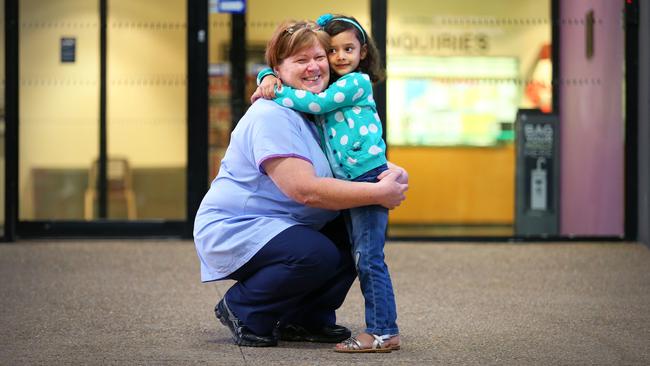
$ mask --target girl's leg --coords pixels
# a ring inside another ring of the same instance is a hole
[[[396,308],[392,284],[387,266],[384,259],[385,232],[388,218],[388,210],[380,206],[368,206],[349,210],[353,246],[352,255],[356,265],[363,295],[365,300],[366,332],[377,335],[394,335],[399,333],[398,327],[396,323]]]

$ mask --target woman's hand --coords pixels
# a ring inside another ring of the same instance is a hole
[[[268,75],[263,78],[261,83],[251,97],[251,103],[254,103],[257,99],[261,98],[268,99],[273,99],[276,95],[275,90],[276,86],[279,91],[282,87],[282,83],[280,79],[272,75]]]
[[[400,205],[402,201],[406,198],[405,193],[408,188],[408,176],[402,183],[403,176],[401,172],[396,170],[389,170],[382,172],[379,177],[380,181],[376,185],[380,190],[380,194],[379,196],[380,200],[379,204],[389,209],[393,209]],[[406,172],[402,169],[404,173]]]

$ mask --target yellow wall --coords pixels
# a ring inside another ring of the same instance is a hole
[[[550,1],[528,0],[523,1],[511,0],[491,0],[435,1],[401,0],[388,2],[388,21],[387,36],[390,42],[387,46],[388,62],[390,62],[390,56],[419,54],[440,56],[459,55],[464,53],[460,50],[454,52],[415,47],[410,50],[391,46],[390,39],[402,35],[407,35],[423,44],[428,44],[430,36],[442,33],[461,34],[467,32],[484,33],[489,39],[489,51],[483,56],[499,56],[516,57],[520,64],[520,75],[526,77],[539,52],[541,44],[551,41],[550,12]]]
[[[513,223],[514,207],[514,171],[515,163],[514,146],[509,144],[501,147],[485,148],[457,147],[444,148],[418,147],[391,147],[388,152],[390,161],[403,167],[409,172],[410,183],[406,201],[399,207],[390,213],[391,224],[509,224]]]
[[[126,156],[134,166],[147,167],[185,167],[187,158],[187,57],[186,0],[161,1],[157,0],[111,0],[109,4],[107,46],[107,64],[108,71],[107,100],[108,156]]]
[[[370,22],[370,0],[328,1],[284,1],[248,0],[246,18],[247,25],[246,32],[247,44],[250,46],[261,47],[265,46],[275,28],[283,21],[291,19],[297,20],[308,19],[315,20],[319,16],[325,13],[334,13],[349,14],[357,18],[364,28],[369,32],[371,31]],[[210,38],[209,59],[211,63],[222,62],[228,62],[228,56],[223,53],[230,41],[230,15],[215,13],[210,13]]]
[[[56,168],[90,166],[90,162],[97,156],[98,146],[99,100],[99,11],[97,3],[80,0],[53,2],[44,2],[36,0],[24,0],[19,2],[20,26],[19,53],[20,61],[19,102],[20,129],[19,154],[19,181],[20,203],[19,214],[21,218],[31,218],[33,213],[32,191],[33,179],[31,172],[34,167],[52,167]],[[60,37],[76,37],[76,63],[60,63]]]
[[[326,1],[279,1],[257,0],[249,0],[247,3],[247,21],[249,25],[247,29],[247,42],[252,43],[265,45],[277,25],[281,22],[288,19],[305,19],[316,20],[317,17],[325,13],[337,13],[354,16],[368,32],[371,32],[370,21],[370,0]]]

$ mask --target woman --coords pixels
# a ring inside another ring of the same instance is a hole
[[[299,113],[267,100],[260,100],[253,104],[234,129],[218,175],[202,202],[195,220],[194,238],[201,265],[201,277],[204,282],[226,279],[237,280],[214,309],[218,319],[230,329],[236,344],[246,346],[275,346],[278,338],[285,340],[325,342],[336,343],[348,338],[351,331],[335,324],[335,311],[342,303],[356,275],[343,222],[334,220],[341,209],[370,205],[381,205],[390,209],[398,206],[405,197],[407,174],[395,165],[383,174],[378,183],[349,182],[333,178],[328,162],[318,143],[318,135],[312,123]],[[312,22],[287,22],[277,28],[267,46],[266,61],[284,83],[297,89],[321,92],[327,87],[329,80],[329,66],[326,51],[330,37]]]

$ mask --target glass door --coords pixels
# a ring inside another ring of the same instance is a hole
[[[424,2],[413,0],[388,2],[387,47],[387,134],[389,159],[408,169],[411,181],[408,197],[404,204],[391,213],[390,235],[400,237],[509,237],[513,235],[515,204],[515,159],[514,122],[518,108],[537,109],[547,113],[552,111],[551,24],[551,2],[534,0],[512,1],[507,0],[489,1]]]
[[[84,220],[84,194],[88,188],[90,167],[98,155],[100,81],[99,76],[99,3],[80,0],[48,2],[33,0],[20,0],[19,5],[20,26],[19,52],[19,220]]]
[[[231,88],[230,84],[231,74],[231,65],[228,52],[230,48],[232,20],[230,14],[216,12],[216,5],[211,2],[209,8],[209,18],[208,38],[209,42],[208,55],[208,110],[208,180],[212,181],[216,176],[219,170],[221,160],[228,145],[232,127],[231,106]]]
[[[142,220],[153,219],[184,220],[186,214],[187,118],[187,67],[186,44],[187,23],[186,1],[180,0],[159,2],[155,0],[110,0],[108,4],[106,107],[107,133],[107,187],[108,219]],[[97,211],[90,208],[90,199],[86,197],[86,219],[97,219]]]
[[[90,2],[82,0],[47,2],[36,0],[20,0],[19,79],[19,235],[28,235],[35,231],[66,227],[62,232],[73,234],[97,223],[104,225],[146,223],[153,234],[160,233],[152,224],[171,223],[185,224],[187,215],[187,1],[153,1],[104,0]]]

